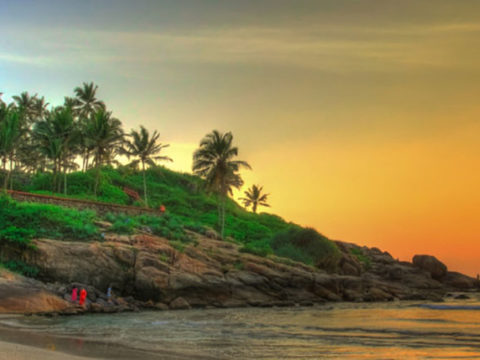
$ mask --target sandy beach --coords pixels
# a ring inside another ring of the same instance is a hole
[[[56,350],[54,345],[51,345],[50,349],[42,349],[25,345],[11,343],[0,341],[0,360],[33,360],[31,359],[40,360],[62,360],[69,359],[73,360],[98,359],[102,358],[81,357],[68,354],[60,352]]]

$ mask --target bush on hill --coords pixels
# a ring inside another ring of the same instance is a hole
[[[335,244],[327,238],[311,228],[303,228],[295,226],[285,231],[279,233],[275,235],[271,242],[274,253],[278,256],[289,258],[293,260],[302,262],[306,264],[329,270],[334,270],[340,255],[339,251]]]
[[[51,205],[31,203],[26,202],[22,203],[16,202],[7,197],[3,196],[0,199],[0,231],[3,235],[3,239],[12,239],[17,238],[16,243],[29,243],[25,238],[40,237],[46,237],[56,239],[60,239],[85,240],[98,238],[98,231],[94,224],[95,212],[91,211],[80,211],[73,209],[67,209],[62,207]]]

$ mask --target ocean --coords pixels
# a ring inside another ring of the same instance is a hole
[[[73,354],[108,359],[309,359],[480,359],[480,297],[478,293],[470,295],[468,300],[450,300],[440,303],[409,302],[371,303],[337,303],[308,307],[219,309],[129,313],[46,318],[38,316],[0,317],[0,340],[21,343]]]

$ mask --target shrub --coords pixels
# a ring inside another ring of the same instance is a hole
[[[35,231],[28,229],[19,228],[15,226],[9,226],[0,230],[0,247],[6,243],[13,246],[21,249],[25,249],[31,245],[31,241],[35,233]]]
[[[28,277],[32,277],[35,278],[38,274],[39,270],[37,267],[28,265],[26,264],[22,261],[15,260],[11,260],[3,263],[0,263],[2,265],[6,268],[12,271]]]
[[[260,240],[258,241],[253,241],[246,244],[240,250],[241,252],[250,253],[259,256],[265,257],[273,252],[269,242],[268,240]]]
[[[340,256],[340,252],[334,243],[324,236],[320,234],[315,230],[310,228],[303,228],[294,226],[287,230],[279,233],[272,238],[272,247],[276,255],[286,257],[296,261],[300,261],[306,264],[329,270],[334,270]]]
[[[23,230],[27,231],[33,237],[47,237],[57,239],[85,240],[98,238],[98,231],[94,224],[95,212],[91,211],[82,211],[64,208],[59,206],[33,203],[18,203],[6,197],[0,197],[0,231],[7,231],[11,236],[22,235],[27,235]],[[18,231],[13,229],[7,230],[10,226],[22,230]]]
[[[357,248],[351,248],[350,251],[351,254],[356,257],[359,262],[366,268],[364,269],[369,269],[371,266],[371,259],[367,256],[365,255],[361,249]]]

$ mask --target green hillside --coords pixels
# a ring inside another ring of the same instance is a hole
[[[142,215],[133,217],[124,215],[106,214],[103,219],[113,223],[113,231],[121,233],[133,233],[137,227],[147,226],[157,235],[164,236],[176,242],[179,248],[190,241],[188,230],[206,234],[213,229],[217,230],[218,216],[217,197],[205,191],[203,180],[194,175],[178,173],[159,166],[146,170],[146,176],[150,207],[157,208],[162,204],[167,208],[164,217]],[[265,213],[255,214],[247,211],[228,197],[226,205],[226,217],[225,240],[240,243],[245,251],[264,256],[275,254],[311,265],[324,267],[332,262],[338,252],[334,244],[312,229],[304,229],[275,215]],[[95,216],[88,212],[60,208],[56,206],[35,204],[21,204],[11,201],[4,201],[0,215],[0,238],[9,223],[24,229],[31,230],[34,235],[49,236],[55,238],[71,238],[78,234],[77,240],[92,239],[102,239],[94,224]],[[142,195],[143,183],[142,174],[128,167],[103,167],[101,173],[101,178],[97,200],[93,192],[95,177],[94,171],[74,172],[67,175],[68,197],[93,200],[126,205],[144,206],[141,202],[135,202],[121,190],[126,186]],[[13,189],[18,190],[51,195],[51,173],[42,173],[32,176],[16,172],[13,176]]]

